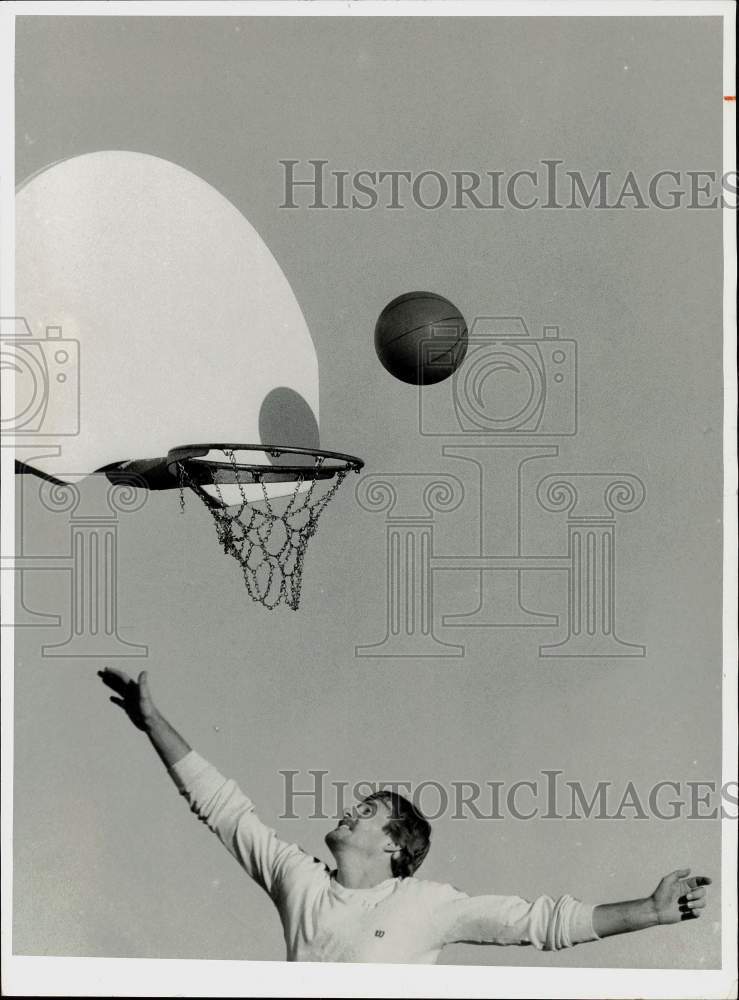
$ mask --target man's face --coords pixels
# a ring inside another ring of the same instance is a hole
[[[366,799],[361,801],[351,809],[345,811],[336,828],[327,834],[325,841],[335,856],[338,851],[355,850],[369,857],[385,853],[389,856],[398,849],[391,836],[385,829],[391,817],[390,805],[382,799]]]

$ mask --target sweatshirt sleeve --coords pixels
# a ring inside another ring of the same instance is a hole
[[[531,902],[517,896],[485,895],[471,897],[449,886],[447,896],[437,911],[441,920],[440,933],[443,945],[456,942],[505,945],[532,945],[540,950],[558,950],[598,939],[593,927],[593,906],[582,902],[569,895],[564,895],[555,900],[543,894]]]
[[[192,812],[211,829],[249,875],[273,897],[276,892],[280,881],[288,869],[305,860],[312,860],[296,845],[287,843],[279,839],[274,831],[261,822],[255,811],[253,803],[239,788],[233,780],[228,780],[193,750],[168,770],[176,785],[189,804]]]

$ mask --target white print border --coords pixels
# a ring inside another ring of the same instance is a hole
[[[601,997],[706,998],[736,996],[737,945],[733,933],[724,933],[721,971],[522,968],[363,966],[207,961],[89,959],[15,956],[11,955],[13,738],[13,630],[0,631],[4,667],[1,678],[3,774],[0,804],[3,822],[1,848],[4,871],[2,890],[2,988],[4,995],[79,996],[111,995],[111,982],[120,996],[245,996],[247,984],[253,995],[319,997],[367,996],[450,997]],[[173,3],[151,2],[72,3],[50,0],[36,3],[6,3],[0,10],[0,118],[6,126],[0,135],[0,315],[15,315],[12,287],[14,214],[14,18],[19,15],[112,16],[224,16],[463,17],[467,16],[546,17],[722,17],[724,38],[724,95],[734,94],[735,40],[735,5],[730,2],[687,0],[600,2],[490,2],[486,0],[382,2],[212,2]],[[723,782],[737,779],[737,647],[736,400],[736,219],[733,210],[725,208],[724,217],[724,585]],[[725,929],[737,923],[737,823],[722,821],[722,924]],[[2,508],[5,513],[0,538],[3,551],[13,551],[14,480],[11,455],[2,454]],[[724,104],[724,172],[735,169],[735,100]],[[13,574],[3,574],[2,610],[13,607]]]

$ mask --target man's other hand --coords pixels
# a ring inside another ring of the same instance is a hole
[[[698,918],[706,904],[706,886],[711,885],[712,879],[702,875],[690,877],[690,869],[681,869],[673,872],[663,878],[652,895],[651,900],[654,906],[659,924],[671,924],[686,920]]]

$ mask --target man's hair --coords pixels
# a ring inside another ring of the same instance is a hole
[[[427,855],[430,847],[431,827],[428,821],[412,802],[399,794],[388,790],[382,790],[367,797],[366,801],[380,800],[387,804],[391,812],[391,817],[384,828],[390,834],[400,850],[400,857],[391,859],[393,877],[411,877],[422,863]]]

